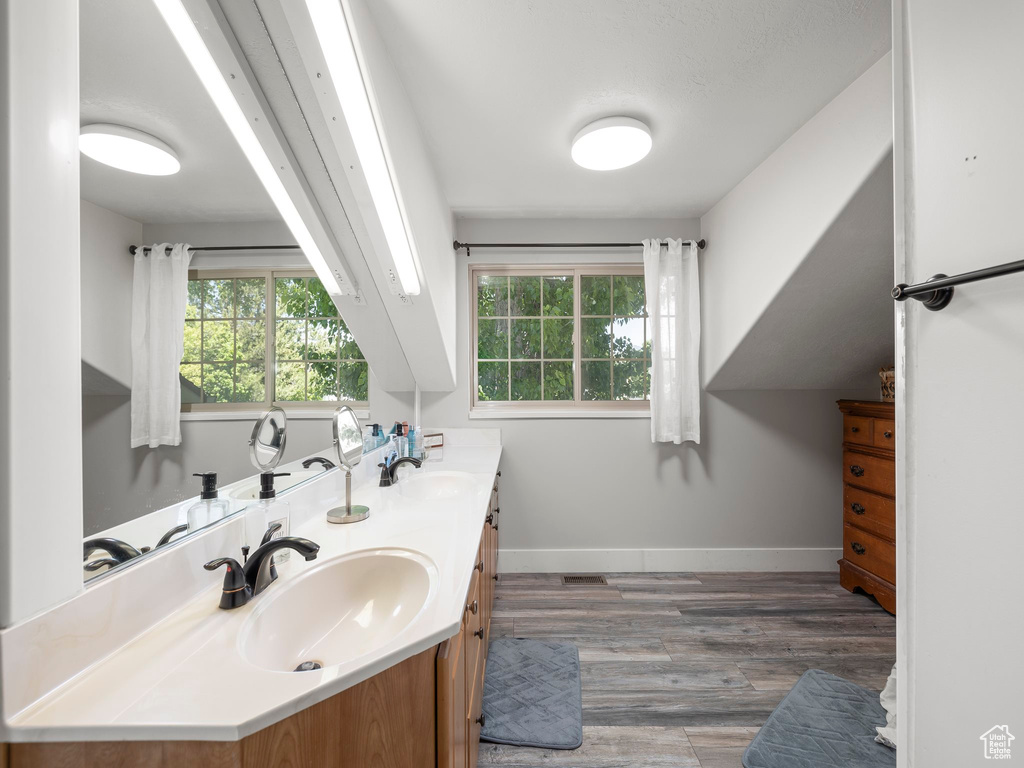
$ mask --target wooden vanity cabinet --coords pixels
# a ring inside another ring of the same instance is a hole
[[[439,646],[437,657],[437,768],[476,768],[482,717],[483,686],[497,573],[498,515],[498,482],[496,478],[481,538],[480,545],[459,633]]]

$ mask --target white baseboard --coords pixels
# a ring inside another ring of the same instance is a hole
[[[838,571],[837,561],[842,555],[842,548],[746,548],[742,549],[623,549],[601,550],[565,549],[499,550],[498,568],[503,573],[602,572],[680,572],[703,571]]]

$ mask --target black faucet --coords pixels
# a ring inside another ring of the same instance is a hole
[[[302,460],[302,467],[308,469],[312,464],[317,463],[321,464],[325,470],[333,468],[337,465],[323,457],[317,456]]]
[[[234,609],[244,605],[267,588],[276,578],[276,570],[273,566],[273,553],[280,549],[289,548],[299,552],[307,561],[315,559],[320,549],[319,545],[305,538],[293,537],[283,537],[266,541],[248,557],[244,565],[240,565],[235,559],[228,557],[214,560],[203,565],[206,570],[213,571],[223,565],[227,566],[219,607],[223,609]]]
[[[155,546],[156,549],[167,544],[175,536],[188,530],[187,524],[181,524],[167,531],[158,541]]]
[[[390,460],[387,459],[378,465],[381,469],[381,473],[379,483],[379,487],[389,487],[393,485],[397,482],[396,472],[398,467],[405,463],[410,463],[417,468],[421,467],[422,460],[411,457],[403,457]]]
[[[83,560],[87,560],[95,551],[103,551],[109,554],[109,559],[122,563],[139,556],[142,552],[123,541],[110,537],[96,538],[85,541],[83,545]]]

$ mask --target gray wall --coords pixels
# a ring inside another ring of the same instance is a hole
[[[841,420],[834,400],[847,395],[877,399],[877,391],[752,391],[703,394],[702,445],[652,445],[647,419],[469,419],[469,262],[460,255],[457,290],[459,383],[456,392],[423,394],[424,424],[470,427],[500,427],[504,447],[502,497],[502,569],[546,570],[630,567],[660,569],[702,564],[706,567],[832,567],[841,543]],[[635,241],[650,236],[698,236],[698,221],[572,220],[499,220],[461,219],[457,228],[459,240]],[[558,263],[588,255],[478,251],[471,256],[474,263]],[[591,260],[639,262],[638,250],[626,253],[595,255]]]
[[[89,388],[83,398],[83,470],[84,532],[87,536],[196,495],[199,481],[190,474],[207,470],[217,471],[222,485],[257,473],[249,461],[247,443],[252,426],[252,418],[182,422],[182,445],[130,448],[130,394],[107,395],[117,387],[103,387],[101,382]],[[291,238],[280,222],[148,226],[144,227],[113,212],[82,201],[82,320],[83,358],[97,370],[130,386],[131,376],[130,326],[133,259],[126,251],[129,243],[175,241],[189,236],[199,245],[228,239],[229,243],[288,242]],[[323,450],[331,441],[330,417],[315,419],[290,419],[285,462]],[[384,392],[371,373],[369,388],[371,421],[390,422],[400,418],[412,420],[412,394]],[[248,254],[195,257],[192,266],[212,268],[306,266],[302,257],[284,253],[270,257]]]

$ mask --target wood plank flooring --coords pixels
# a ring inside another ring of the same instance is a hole
[[[497,589],[491,637],[504,635],[572,642],[579,647],[582,670],[585,745],[576,751],[554,751],[481,744],[479,764],[517,768],[741,768],[741,754],[767,717],[804,671],[817,667],[880,692],[895,660],[895,620],[870,598],[840,589],[837,573],[742,573],[608,573],[608,586],[562,587],[559,574],[503,574]]]

